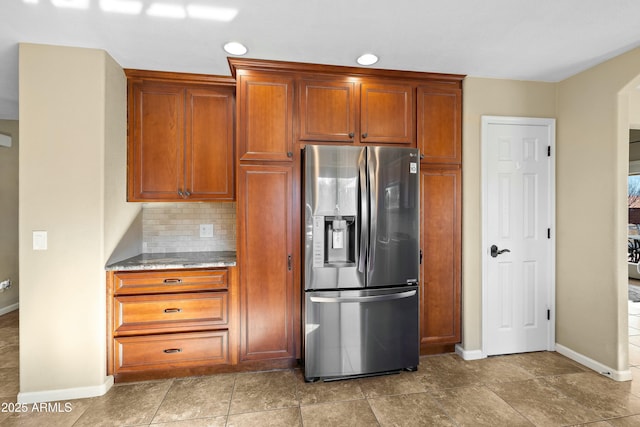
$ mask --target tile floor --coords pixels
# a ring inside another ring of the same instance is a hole
[[[452,354],[422,358],[418,372],[339,382],[306,384],[299,370],[228,374],[115,385],[105,396],[55,403],[47,411],[19,413],[9,411],[18,391],[18,311],[0,316],[0,426],[137,426],[144,425],[200,427],[205,426],[443,426],[563,426],[586,425],[595,427],[640,425],[640,303],[629,303],[629,315],[632,371],[637,380],[630,382],[616,382],[593,372],[556,353],[548,352],[503,356],[467,362]]]

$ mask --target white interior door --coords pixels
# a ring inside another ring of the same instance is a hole
[[[517,353],[554,349],[554,300],[555,290],[554,175],[555,119],[542,119],[483,116],[482,122],[483,190],[483,354],[490,355]]]

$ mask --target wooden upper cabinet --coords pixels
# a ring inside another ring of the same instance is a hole
[[[183,81],[184,76],[172,73],[148,72],[127,69],[129,80],[128,109],[128,201],[181,201],[234,200],[234,115],[235,109],[234,86],[231,80],[225,85],[209,84],[205,82],[192,83]]]
[[[187,90],[186,138],[185,161],[186,165],[185,176],[185,188],[191,193],[189,199],[233,199],[234,193],[234,175],[233,128],[234,106],[233,92],[198,88]]]
[[[360,111],[361,119],[360,139],[364,143],[387,144],[391,143],[413,145],[415,140],[414,121],[415,110],[413,96],[413,89],[411,85],[401,85],[369,83],[362,83],[361,88],[361,107]]]
[[[238,116],[238,140],[239,158],[241,160],[291,161],[293,156],[293,130],[294,80],[284,75],[275,75],[268,73],[252,72],[250,73],[241,73],[237,76]]]
[[[161,83],[134,83],[130,89],[129,110],[128,188],[128,201],[140,201],[158,199],[175,199],[181,184],[181,173],[183,169],[184,157],[182,130],[184,119],[184,92],[182,88]]]
[[[302,79],[299,83],[299,139],[303,141],[318,141],[351,143],[359,132],[359,123],[355,120],[358,107],[357,100],[356,83],[351,81]]]
[[[422,163],[440,163],[461,164],[462,149],[461,144],[461,124],[462,90],[458,84],[444,83],[435,83],[419,86],[417,90],[417,145],[423,156]]]
[[[414,124],[415,109],[412,86],[372,82],[364,82],[360,79],[347,80],[343,78],[337,77],[332,79],[302,78],[299,83],[299,140],[304,141],[385,144],[400,144],[414,146],[415,137]]]

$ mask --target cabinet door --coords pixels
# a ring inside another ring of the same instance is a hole
[[[424,156],[422,161],[426,163],[461,163],[461,105],[462,91],[456,85],[450,84],[435,84],[417,87],[417,143],[419,149]]]
[[[178,191],[182,189],[184,157],[184,90],[180,87],[163,83],[133,83],[129,93],[129,118],[130,130],[128,154],[128,168],[129,172],[128,189],[128,201],[142,201],[146,199],[163,200],[170,200],[178,198]]]
[[[239,160],[252,160],[289,161],[293,156],[293,96],[294,84],[292,78],[277,76],[266,73],[240,74],[237,90],[238,113],[237,117],[238,129]]]
[[[191,88],[186,90],[186,151],[185,189],[190,199],[225,200],[234,200],[233,173],[234,156],[233,149],[234,97],[233,88],[210,89],[206,88]]]
[[[376,84],[364,83],[361,86],[361,128],[360,135],[362,143],[393,143],[414,146],[415,142],[415,136],[413,121],[415,111],[412,86],[406,85]]]
[[[240,298],[241,329],[240,360],[253,360],[295,357],[295,333],[300,331],[295,315],[296,299],[293,275],[293,166],[268,165],[241,165],[239,169],[238,196],[238,214],[239,218],[238,245],[240,272]]]
[[[299,84],[299,123],[300,129],[299,140],[307,141],[353,142],[360,129],[356,125],[356,86],[355,82],[326,80],[302,80]]]
[[[424,167],[421,171],[421,244],[423,252],[420,281],[421,289],[420,319],[421,347],[421,354],[453,350],[453,345],[460,341],[461,249],[461,170],[456,166],[441,168]]]

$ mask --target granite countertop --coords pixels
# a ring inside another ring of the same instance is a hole
[[[188,252],[166,253],[144,253],[124,260],[111,263],[106,265],[106,270],[121,271],[173,269],[203,268],[236,266],[236,252],[232,251],[215,251],[213,252]]]

